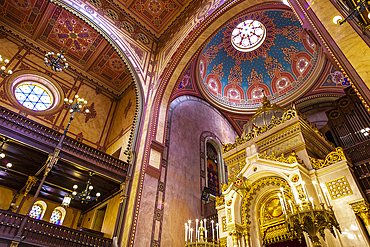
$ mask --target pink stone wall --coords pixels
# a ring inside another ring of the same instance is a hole
[[[184,246],[184,225],[189,219],[193,220],[192,227],[195,228],[195,218],[202,218],[201,212],[200,157],[200,137],[205,130],[211,132],[216,136],[224,143],[234,142],[236,133],[226,119],[213,107],[198,98],[186,96],[178,97],[171,105],[172,111],[172,117],[170,116],[170,125],[167,167],[167,172],[165,182],[165,194],[162,221],[162,229],[161,233],[160,246],[165,246],[180,247]]]

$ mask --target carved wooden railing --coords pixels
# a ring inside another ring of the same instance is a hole
[[[38,123],[11,111],[3,107],[0,107],[0,125],[1,127],[17,133],[17,135],[22,135],[55,148],[62,134]],[[103,152],[82,143],[78,142],[67,136],[64,140],[62,148],[62,151],[87,161],[93,164],[104,168],[114,172],[120,175],[126,175],[128,168],[128,163],[113,157]]]
[[[350,158],[352,163],[352,164],[359,165],[364,163],[369,162],[370,156],[370,140],[365,140],[367,141],[362,142],[345,149],[344,150]]]
[[[28,218],[22,235],[23,237],[22,243],[25,243],[38,246],[68,246],[72,247],[91,246],[110,247],[112,244],[112,239],[101,237],[66,227],[56,225],[44,221]],[[22,221],[25,216],[11,212],[0,210],[0,239],[11,241],[17,233]]]

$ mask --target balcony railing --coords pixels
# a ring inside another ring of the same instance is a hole
[[[93,246],[108,247],[112,246],[112,239],[101,237],[66,227],[56,225],[44,221],[28,218],[24,228],[22,243],[38,246],[68,246],[72,247]],[[0,210],[0,239],[6,240],[10,242],[16,235],[25,216],[8,211]]]
[[[360,165],[366,163],[370,161],[370,151],[369,153],[370,147],[370,140],[367,140],[360,143],[358,143],[348,148],[344,149],[344,150],[349,156],[351,160],[352,164],[356,165]]]
[[[38,123],[11,111],[3,107],[0,107],[0,127],[15,132],[19,135],[25,136],[29,138],[54,148],[62,136],[62,134]],[[67,135],[63,142],[62,151],[87,161],[95,165],[111,171],[119,175],[126,176],[128,168],[128,164],[105,153],[82,143],[76,141],[68,136]]]

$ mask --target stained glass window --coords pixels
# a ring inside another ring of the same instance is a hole
[[[266,34],[266,30],[262,23],[258,21],[254,20],[248,20],[238,24],[232,33],[231,40],[232,45],[233,44],[234,48],[240,51],[244,52],[248,52],[256,49],[262,44],[265,39]]]
[[[58,210],[55,209],[52,213],[50,220],[50,223],[57,224],[57,225],[61,225],[61,223],[62,213]]]
[[[36,111],[41,111],[46,110],[52,106],[53,101],[52,94],[48,92],[48,90],[44,87],[38,84],[34,83],[20,83],[16,88],[14,93],[15,97],[20,104],[29,109]]]
[[[38,204],[34,204],[29,214],[30,217],[32,218],[39,219],[37,220],[41,219],[43,212],[43,211],[42,207]]]
[[[213,145],[208,142],[207,143],[206,145],[207,149],[207,173],[208,187],[213,195],[217,196],[220,194],[219,187],[219,176],[218,171],[217,156],[217,152]]]

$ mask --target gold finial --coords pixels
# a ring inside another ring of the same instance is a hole
[[[263,96],[263,107],[262,108],[272,107],[271,106],[270,101],[268,100],[264,91],[265,90],[262,90]]]

